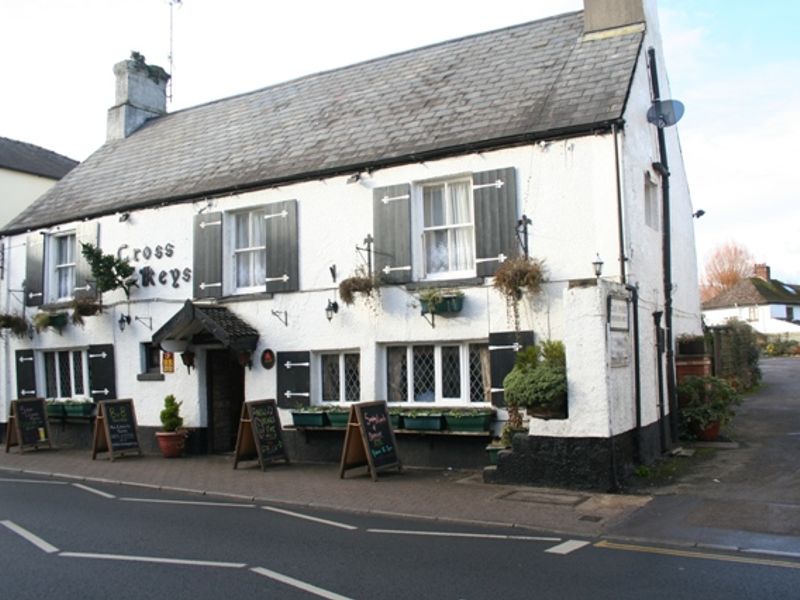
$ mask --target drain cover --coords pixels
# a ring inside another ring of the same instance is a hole
[[[599,522],[603,520],[603,518],[598,516],[587,515],[583,515],[577,520],[584,521],[595,522]]]

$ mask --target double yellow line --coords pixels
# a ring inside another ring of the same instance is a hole
[[[784,560],[766,559],[743,556],[710,553],[697,551],[683,550],[636,545],[616,543],[604,540],[594,544],[595,547],[600,548],[655,554],[670,556],[731,562],[783,568],[800,569],[800,562],[793,562]]]

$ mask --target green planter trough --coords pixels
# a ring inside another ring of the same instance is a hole
[[[341,428],[345,428],[347,425],[349,417],[349,412],[326,412],[327,417],[331,427]]]
[[[447,429],[451,431],[474,432],[479,432],[488,431],[491,422],[492,414],[466,415],[450,415],[446,414],[445,417]]]
[[[437,431],[443,429],[443,420],[441,415],[429,416],[415,416],[403,415],[403,428],[411,430],[420,430]]]
[[[324,427],[326,424],[326,414],[322,412],[292,412],[293,423],[295,427]]]

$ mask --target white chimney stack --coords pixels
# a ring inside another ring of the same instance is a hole
[[[145,64],[145,57],[133,51],[130,59],[117,63],[113,68],[116,79],[116,88],[115,106],[108,110],[107,133],[107,141],[125,139],[149,119],[166,114],[166,85],[170,76],[160,67]]]
[[[607,30],[615,29],[645,22],[645,8],[642,0],[584,0],[584,33],[587,34]]]

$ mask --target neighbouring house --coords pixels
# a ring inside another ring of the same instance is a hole
[[[706,324],[710,326],[722,325],[733,318],[746,322],[759,334],[766,336],[784,337],[800,341],[800,285],[785,283],[771,277],[771,271],[769,265],[761,263],[754,266],[753,276],[742,279],[730,288],[702,304],[702,312]]]
[[[12,219],[76,166],[78,162],[41,147],[0,136],[0,228],[4,227]]]
[[[128,300],[120,290],[102,295],[104,313],[85,319],[85,326],[42,330],[30,339],[6,338],[3,349],[3,415],[15,396],[133,398],[144,441],[157,428],[164,395],[175,394],[182,406],[192,452],[231,452],[243,401],[276,398],[286,427],[293,406],[385,400],[393,407],[484,407],[496,409],[495,435],[507,419],[502,383],[524,344],[561,339],[567,351],[568,417],[548,420],[532,418],[488,477],[494,480],[610,489],[635,463],[650,461],[671,445],[673,342],[678,335],[701,332],[691,203],[677,133],[666,103],[669,93],[654,4],[640,0],[585,0],[585,10],[449,41],[314,75],[172,113],[165,112],[166,73],[137,56],[115,65],[117,102],[109,111],[107,142],[1,232],[10,270],[2,286],[25,290],[24,301],[8,308],[28,314],[64,310],[72,299],[97,295],[78,243],[88,241],[134,265],[137,283]],[[490,434],[457,435],[446,432],[398,434],[401,457],[407,465],[482,467]],[[501,263],[526,253],[544,261],[548,276],[541,295],[520,299],[518,327],[508,302],[491,285]],[[293,459],[339,461],[342,432],[286,429],[285,436]],[[422,314],[420,295],[433,288],[462,293],[463,307],[449,314]],[[377,279],[375,293],[348,306],[339,295],[339,284],[359,272]]]

